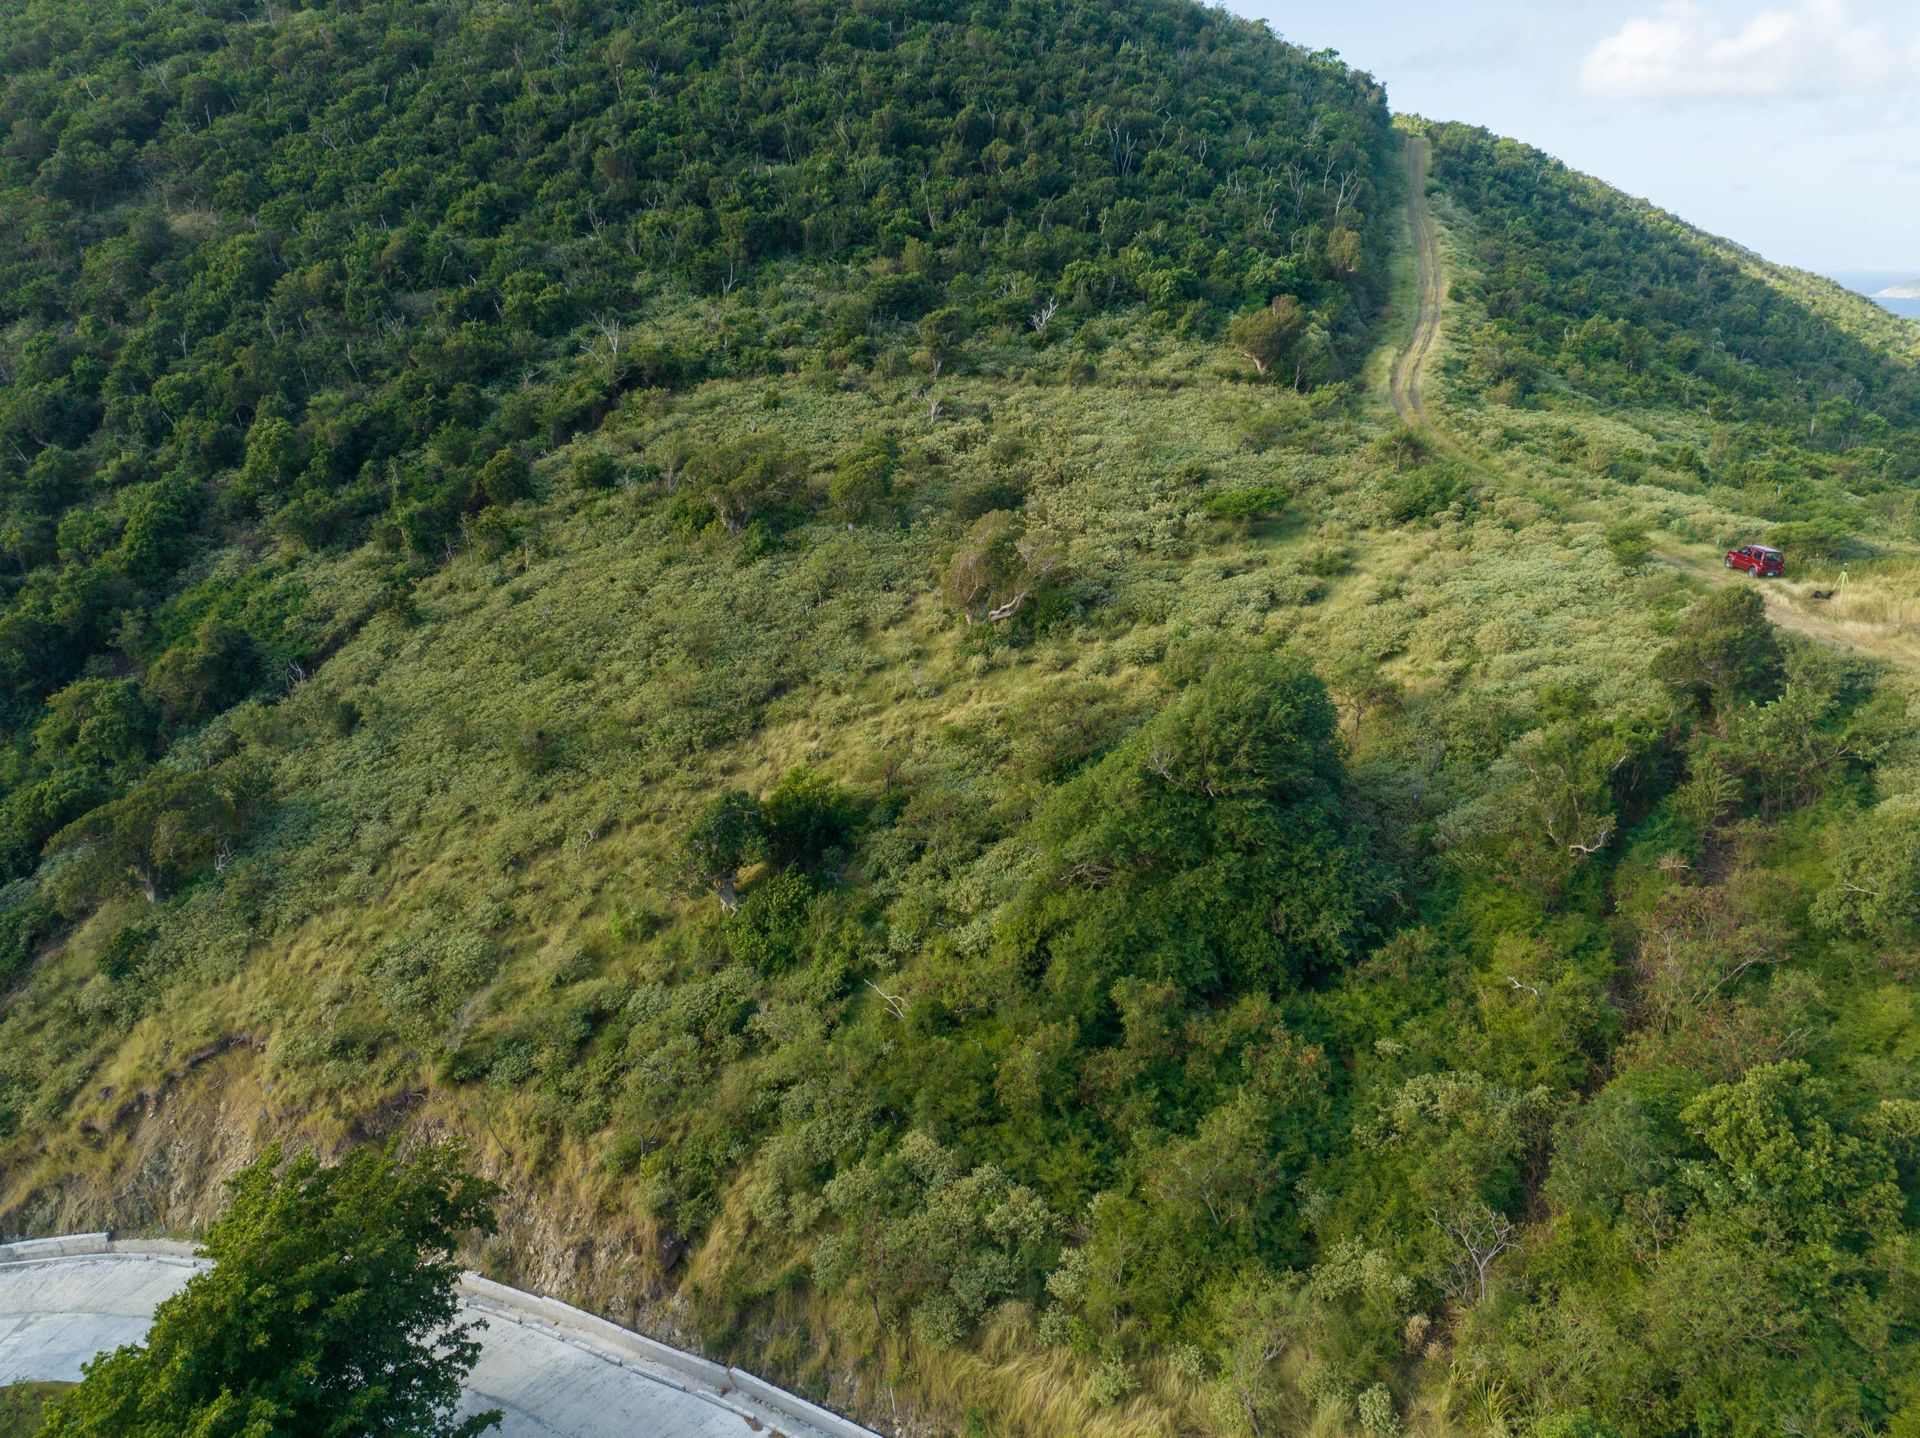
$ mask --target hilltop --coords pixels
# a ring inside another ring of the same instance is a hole
[[[459,1134],[508,1195],[478,1266],[754,1366],[870,1421],[940,1433],[1516,1433],[1882,1431],[1913,1420],[1914,1315],[1904,1276],[1916,1188],[1912,680],[1900,645],[1919,580],[1920,382],[1910,325],[1478,129],[1393,117],[1375,79],[1189,3],[368,5],[321,10],[30,1],[0,52],[0,382],[0,1228],[194,1228],[259,1144]],[[1790,550],[1789,585],[1720,584],[1719,550],[1758,539]]]

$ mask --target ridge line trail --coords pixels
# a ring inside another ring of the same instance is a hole
[[[1414,251],[1418,297],[1414,330],[1406,346],[1395,359],[1389,377],[1389,399],[1398,417],[1409,427],[1431,427],[1424,406],[1422,388],[1425,368],[1440,335],[1442,296],[1440,281],[1438,246],[1426,195],[1431,143],[1423,136],[1409,136],[1405,142],[1409,221]]]
[[[1435,423],[1425,407],[1423,386],[1427,368],[1438,347],[1443,325],[1445,299],[1437,233],[1426,195],[1432,148],[1425,136],[1407,135],[1405,146],[1408,220],[1414,254],[1418,296],[1412,336],[1394,360],[1388,376],[1388,399],[1400,422],[1428,438],[1437,449],[1493,478],[1502,478],[1502,465]],[[1920,667],[1920,637],[1906,626],[1865,618],[1846,618],[1843,595],[1838,612],[1812,613],[1794,603],[1808,585],[1777,581],[1756,581],[1671,544],[1656,548],[1654,559],[1707,585],[1758,583],[1770,618],[1780,626],[1830,646],[1845,648],[1895,663]],[[1566,499],[1568,516],[1591,524],[1603,521],[1592,499]]]

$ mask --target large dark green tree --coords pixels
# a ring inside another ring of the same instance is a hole
[[[1721,590],[1700,601],[1684,616],[1670,644],[1653,658],[1653,672],[1678,693],[1701,705],[1727,705],[1736,701],[1765,702],[1776,695],[1785,676],[1777,639],[1766,615],[1764,602],[1755,587],[1743,586]]]
[[[1298,661],[1266,654],[1227,657],[1124,746],[1057,793],[1035,818],[1030,838],[1038,857],[1033,876],[1001,927],[1000,942],[1007,959],[1038,973],[1076,1009],[1104,1006],[1114,982],[1133,977],[1168,983],[1184,998],[1287,985],[1357,954],[1387,886],[1347,808],[1333,707],[1319,681]]]
[[[498,1413],[455,1417],[463,1379],[478,1355],[477,1325],[458,1321],[455,1250],[470,1231],[492,1231],[492,1186],[468,1172],[455,1148],[431,1145],[408,1153],[364,1148],[329,1166],[308,1152],[286,1163],[274,1148],[231,1181],[228,1206],[208,1231],[204,1248],[215,1264],[160,1307],[145,1344],[120,1348],[88,1365],[83,1382],[52,1409],[42,1431],[46,1438],[260,1438],[270,1434],[322,1438],[473,1438],[497,1424]]]

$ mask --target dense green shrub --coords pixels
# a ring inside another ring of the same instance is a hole
[[[854,795],[830,777],[802,765],[788,771],[765,797],[762,804],[770,855],[775,863],[812,869],[833,868],[846,858],[858,820],[858,804]]]
[[[1754,588],[1744,587],[1724,589],[1702,600],[1687,613],[1670,644],[1653,658],[1653,672],[1680,694],[1700,704],[1727,705],[1737,702],[1762,702],[1776,695],[1784,675],[1774,631],[1766,617],[1764,601]]]
[[[729,952],[735,959],[762,974],[776,974],[791,968],[805,956],[815,890],[805,875],[787,870],[768,875],[752,886],[740,904],[727,916],[724,926]]]
[[[1285,509],[1289,497],[1270,485],[1255,488],[1222,492],[1209,496],[1203,504],[1204,511],[1210,518],[1244,524],[1275,517]]]
[[[1069,1012],[1097,1018],[1115,981],[1127,976],[1165,980],[1180,998],[1290,983],[1354,955],[1369,932],[1380,889],[1364,836],[1344,809],[1332,705],[1304,665],[1251,655],[1213,667],[1203,681],[1113,754],[1066,784],[1035,817],[1031,840],[1038,856],[1035,873],[1001,927],[996,943],[1006,962],[1045,981]]]

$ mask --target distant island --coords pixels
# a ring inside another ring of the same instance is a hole
[[[1920,279],[1887,288],[1877,292],[1873,298],[1890,299],[1920,300]]]

